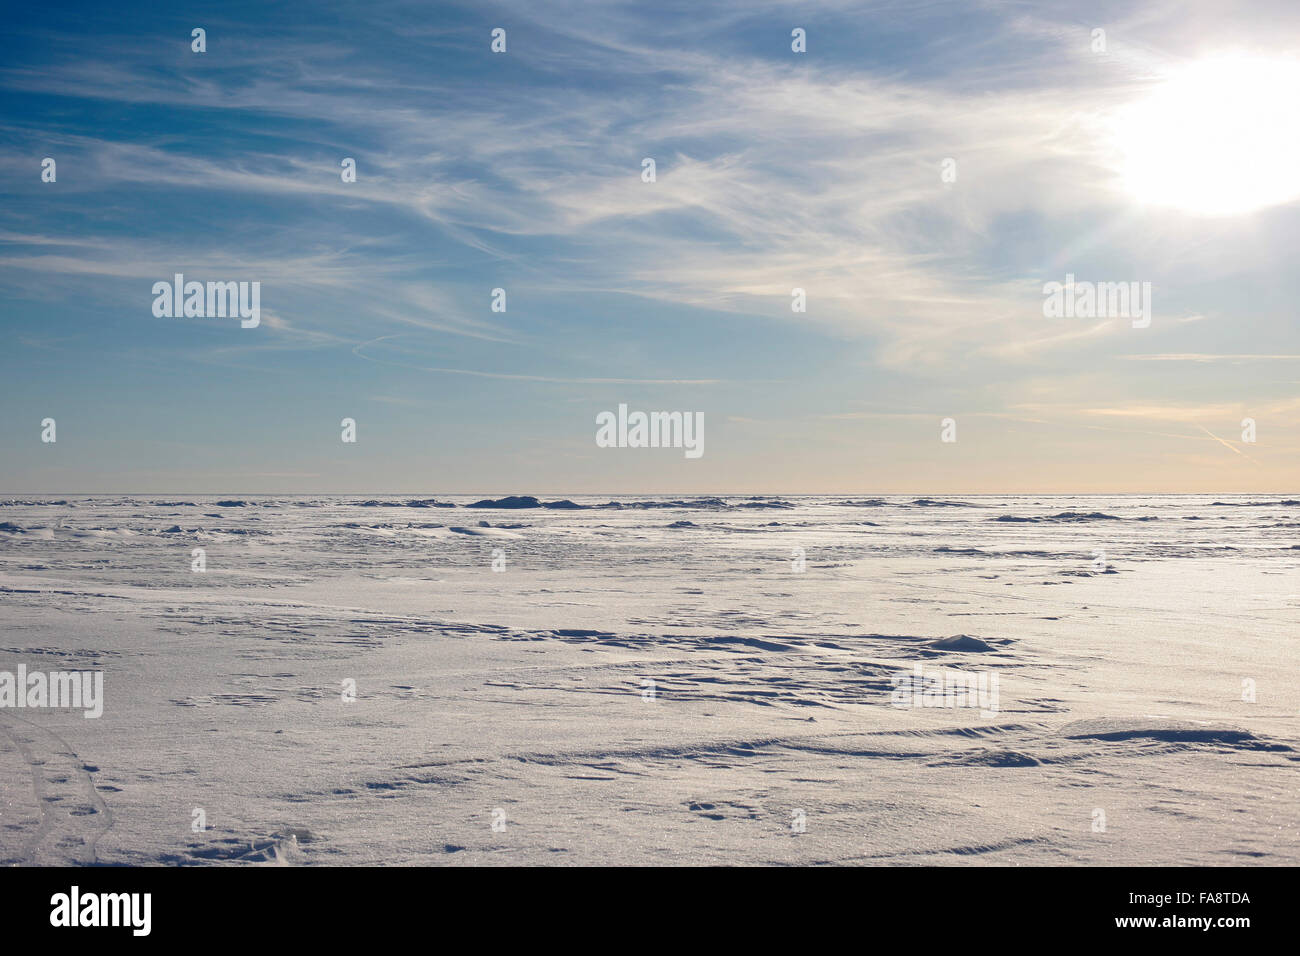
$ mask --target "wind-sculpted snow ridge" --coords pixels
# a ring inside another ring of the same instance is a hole
[[[1212,507],[1290,507],[1300,506],[1300,500],[1292,499],[1283,499],[1285,500],[1271,501],[1229,502],[1215,501],[1211,503]]]
[[[568,499],[544,501],[534,496],[517,496],[513,495],[498,499],[484,499],[464,505],[469,508],[484,508],[523,509],[540,508],[556,510],[645,510],[668,509],[751,510],[774,509],[788,510],[797,506],[781,499],[751,497],[732,503],[718,497],[691,499],[624,501],[612,500],[598,504],[580,504]]]
[[[1060,729],[1061,736],[1073,739],[1093,739],[1109,741],[1137,741],[1146,740],[1174,744],[1224,744],[1241,749],[1264,750],[1289,754],[1296,753],[1291,746],[1259,738],[1250,731],[1235,725],[1209,721],[1177,720],[1147,717],[1143,718],[1092,718],[1073,722]]]
[[[539,508],[573,510],[585,508],[566,499],[558,501],[544,502],[533,496],[515,496],[511,495],[500,499],[483,499],[464,506],[468,508],[523,509]]]
[[[720,510],[728,507],[726,501],[720,498],[702,498],[691,500],[672,500],[618,501],[613,500],[593,506],[598,509],[613,510],[692,509]]]
[[[440,501],[432,499],[410,499],[403,501],[384,501],[372,499],[350,502],[354,507],[398,507],[421,508],[455,508],[454,503]]]
[[[1124,520],[1118,516],[1097,512],[1087,513],[1068,511],[1052,515],[1032,517],[1028,516],[1002,515],[988,520],[999,522],[1010,523],[1067,522],[1076,522]],[[1159,520],[1149,516],[1140,516],[1132,520]]]

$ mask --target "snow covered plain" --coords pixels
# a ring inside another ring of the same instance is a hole
[[[472,508],[398,497],[96,497],[0,500],[0,671],[103,670],[105,714],[0,707],[0,860],[7,863],[222,864],[1298,864],[1300,502],[1281,498],[1133,497],[675,499],[578,497],[579,508]],[[899,707],[890,697],[914,665],[997,676],[998,707]],[[205,549],[206,572],[193,572],[193,548]]]

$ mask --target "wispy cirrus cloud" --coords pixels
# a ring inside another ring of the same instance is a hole
[[[916,432],[938,412],[1024,424],[1197,423],[1217,431],[1224,416],[1288,414],[1287,385],[1259,380],[1249,368],[1300,354],[1283,262],[1297,224],[1286,210],[1242,221],[1200,221],[1143,207],[1122,189],[1114,116],[1173,68],[1221,41],[1272,48],[1300,34],[1295,10],[1267,2],[1268,29],[1205,4],[1102,5],[1082,22],[1074,4],[972,4],[956,27],[948,4],[830,2],[813,11],[779,4],[581,4],[449,6],[435,18],[417,4],[378,3],[345,44],[328,28],[243,8],[208,21],[210,52],[191,55],[180,19],[125,20],[87,44],[47,31],[0,69],[0,87],[25,105],[0,119],[0,296],[54,313],[61,349],[112,348],[158,367],[177,362],[264,373],[253,353],[357,397],[423,395],[479,416],[501,388],[515,406],[528,408],[532,386],[568,387],[564,402],[616,388],[701,389],[734,404],[718,410],[732,421],[854,423],[915,415]],[[258,341],[149,317],[147,285],[173,274],[262,280],[268,319]],[[1041,287],[1069,273],[1094,281],[1150,280],[1157,292],[1151,329],[1114,319],[1047,320]],[[38,182],[35,163],[48,154],[59,158],[58,185]],[[486,30],[509,28],[510,53],[491,55]],[[791,26],[809,28],[809,54],[789,52]],[[1094,25],[1105,25],[1110,50],[1099,57],[1088,46]],[[891,414],[848,411],[858,399],[895,406]],[[339,179],[342,157],[357,159],[357,182]],[[495,288],[509,290],[509,311],[490,311]],[[643,158],[656,160],[656,182],[641,181]],[[792,311],[792,289],[806,291],[807,311]],[[956,182],[940,179],[944,160],[955,160]],[[375,400],[396,414],[418,405]]]

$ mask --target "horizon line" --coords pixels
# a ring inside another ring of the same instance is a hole
[[[1300,491],[1217,491],[1031,492],[945,492],[853,491],[816,492],[684,492],[680,491],[646,492],[542,492],[525,494],[514,492],[439,492],[435,493],[404,491],[301,492],[163,491],[98,491],[58,492],[0,491],[0,496],[71,497],[150,495],[188,495],[203,497],[240,495],[247,497],[334,497],[366,495],[389,497],[411,497],[419,495],[458,497],[530,497],[539,498],[553,496],[602,497],[620,495],[635,497],[653,497],[676,496],[758,498],[787,497],[823,497],[849,495],[869,495],[879,497],[908,497],[921,498],[943,495],[953,497],[1117,497],[1140,496],[1217,496],[1300,495]]]

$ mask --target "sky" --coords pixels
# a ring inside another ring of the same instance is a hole
[[[1293,3],[730,2],[558,3],[133,3],[14,7],[0,32],[0,493],[820,494],[1295,493],[1300,456],[1298,69],[1300,7]],[[179,273],[188,280],[260,282],[261,323],[250,329],[231,317],[155,316],[153,285]],[[703,415],[703,451],[597,446],[596,416],[619,408]],[[1045,287],[1068,278],[1149,289],[1148,323],[1115,314],[1047,315]],[[343,159],[355,159],[356,182],[343,182]],[[492,51],[492,30],[505,30],[505,52]],[[342,419],[355,421],[355,442],[342,441]]]

